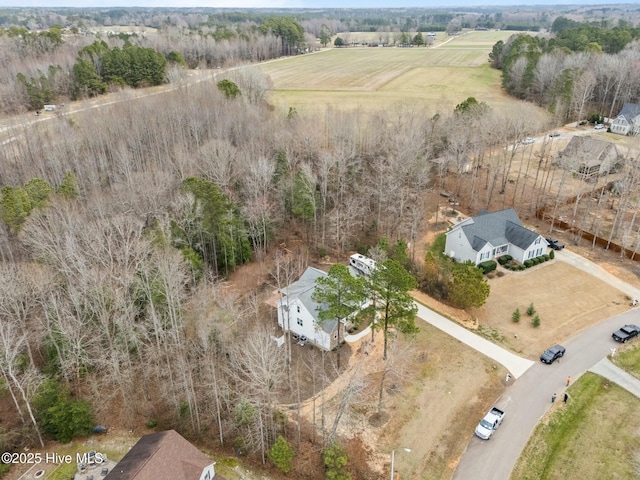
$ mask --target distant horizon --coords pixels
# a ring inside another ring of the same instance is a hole
[[[578,1],[562,3],[552,0],[533,0],[529,1],[495,0],[484,1],[480,0],[455,0],[451,3],[445,3],[447,0],[436,0],[429,4],[425,4],[424,0],[405,0],[401,3],[392,4],[390,0],[344,0],[213,0],[187,0],[178,7],[173,0],[113,0],[107,1],[91,0],[0,0],[0,8],[164,8],[179,9],[198,8],[251,9],[316,9],[320,8],[343,9],[379,9],[412,8],[436,9],[475,7],[523,7],[578,6],[582,7],[591,6],[640,5],[639,0],[625,0],[594,2],[590,1],[582,2]]]

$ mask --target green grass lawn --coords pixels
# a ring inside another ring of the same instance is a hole
[[[496,41],[508,39],[511,32],[472,32],[456,37],[451,37],[435,48],[372,48],[366,47],[344,48],[333,48],[322,52],[294,57],[261,65],[260,69],[272,79],[273,87],[269,95],[269,101],[281,111],[287,112],[291,106],[301,113],[321,113],[329,109],[374,111],[387,110],[403,103],[422,109],[431,115],[454,109],[457,104],[472,96],[497,108],[507,105],[515,106],[520,102],[505,95],[501,89],[500,71],[489,68],[488,55]]]
[[[635,377],[640,379],[640,340],[634,340],[633,343],[625,345],[624,349],[611,358],[612,362]]]
[[[623,479],[640,478],[640,416],[636,414],[640,406],[640,399],[605,379],[592,373],[587,373],[568,389],[571,398],[565,406],[559,399],[535,430],[523,452],[511,476],[511,480]]]

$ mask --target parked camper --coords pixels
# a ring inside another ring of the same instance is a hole
[[[354,268],[356,271],[362,275],[367,276],[371,275],[376,266],[375,261],[371,259],[360,254],[355,254],[350,256],[350,266]]]

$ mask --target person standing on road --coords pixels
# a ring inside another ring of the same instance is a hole
[[[569,397],[569,394],[565,392],[564,394],[563,401],[566,404]]]
[[[552,397],[551,398],[551,403],[553,404],[555,401],[557,397],[556,393],[553,393]]]
[[[567,377],[566,386],[569,386],[571,382],[571,377],[569,376]]]

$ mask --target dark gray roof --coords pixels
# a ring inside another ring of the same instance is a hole
[[[464,233],[469,240],[474,250],[479,251],[488,243],[495,247],[509,243],[524,249],[528,248],[539,236],[539,234],[530,230],[523,226],[517,214],[513,208],[507,209],[495,212],[482,211],[469,222],[465,222],[461,227]]]
[[[640,104],[626,103],[623,108],[619,115],[625,118],[628,123],[633,123],[633,119],[640,115]]]
[[[327,276],[327,273],[313,267],[308,267],[302,275],[299,280],[282,289],[281,292],[285,295],[291,298],[296,298],[302,303],[312,316],[315,322],[327,333],[331,333],[337,324],[337,320],[327,320],[323,322],[319,322],[318,312],[324,307],[314,301],[312,297],[315,287],[316,280],[321,277]]]

